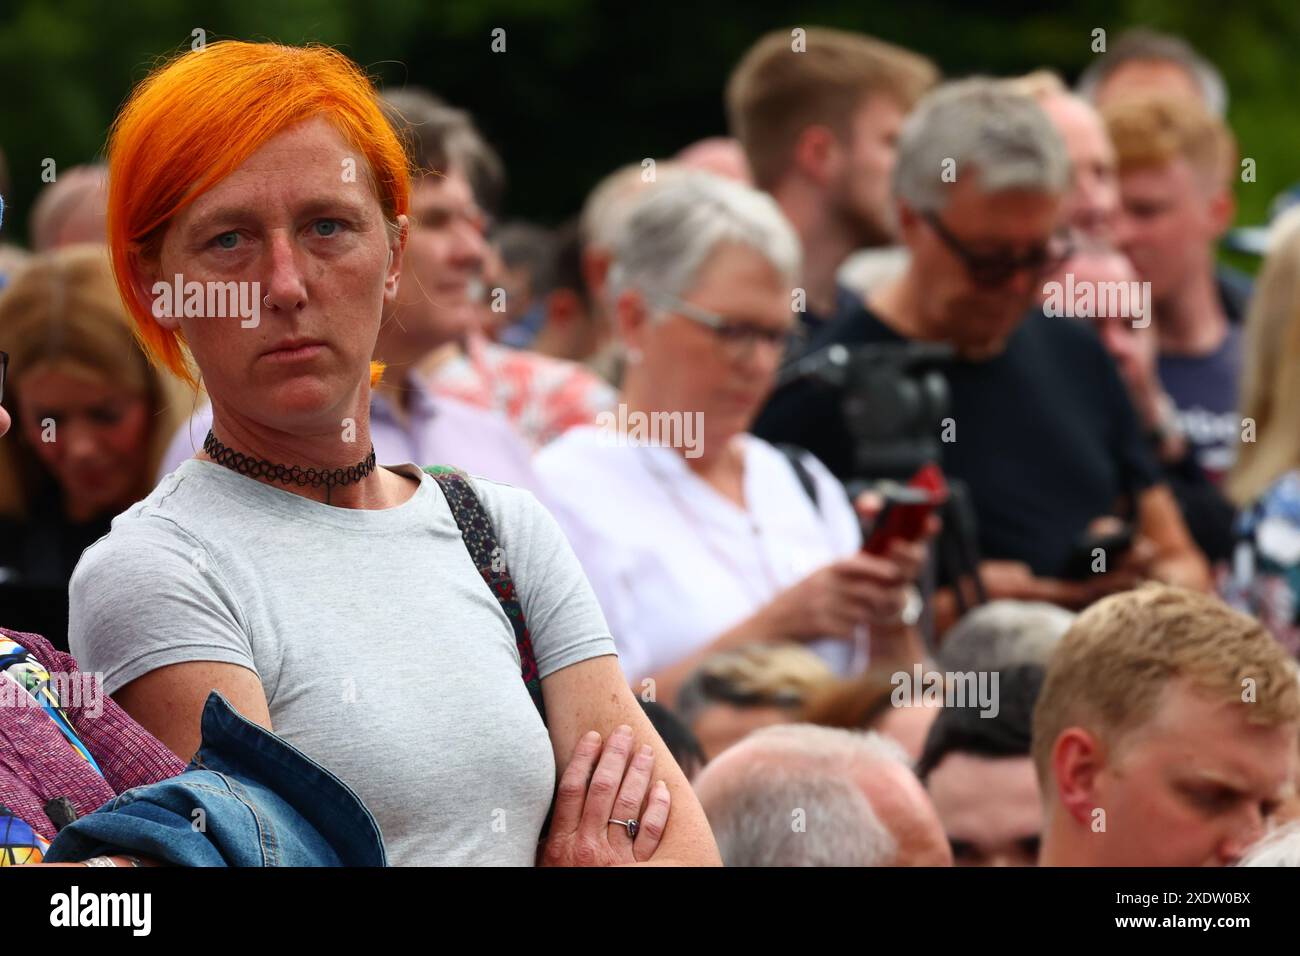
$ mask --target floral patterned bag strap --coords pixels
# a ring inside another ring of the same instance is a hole
[[[547,721],[538,668],[529,632],[514,584],[489,518],[465,473],[450,466],[432,466],[424,469],[438,481],[462,535],[466,547],[480,574],[503,610],[513,629],[521,664],[521,675],[544,725]]]

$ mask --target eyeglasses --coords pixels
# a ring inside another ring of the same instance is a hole
[[[4,386],[7,373],[7,368],[9,359],[8,352],[0,351],[0,401],[3,401]]]
[[[977,253],[964,244],[943,225],[936,213],[928,212],[921,215],[949,249],[961,259],[969,275],[976,284],[991,288],[1001,287],[1014,275],[1026,271],[1035,277],[1062,265],[1073,253],[1073,243],[1068,232],[1061,232],[1054,235],[1045,243],[1034,248],[1024,255],[1016,256],[1005,253]]]
[[[731,361],[746,361],[760,341],[776,350],[783,356],[796,355],[806,337],[801,329],[775,329],[755,323],[731,319],[662,293],[650,293],[649,298],[662,308],[705,327],[712,331],[723,357]]]

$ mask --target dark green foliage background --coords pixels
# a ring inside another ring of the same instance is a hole
[[[506,214],[554,223],[573,213],[594,180],[620,163],[669,154],[695,138],[723,131],[722,90],[727,74],[743,50],[768,28],[820,24],[861,30],[926,53],[952,77],[975,72],[1011,74],[1050,64],[1072,81],[1091,58],[1092,29],[1103,27],[1111,41],[1127,26],[1143,24],[1183,34],[1223,69],[1231,89],[1230,119],[1245,155],[1257,161],[1257,183],[1238,185],[1239,223],[1259,221],[1273,194],[1300,178],[1300,126],[1295,95],[1300,49],[1300,4],[1292,0],[1251,0],[1233,5],[1189,0],[1078,0],[1070,4],[991,3],[933,0],[772,3],[737,0],[705,3],[579,0],[244,0],[195,3],[178,0],[0,0],[0,145],[8,156],[12,186],[3,234],[12,242],[24,238],[27,209],[40,186],[41,160],[52,156],[62,169],[100,154],[111,119],[131,87],[159,60],[190,45],[192,29],[204,28],[209,42],[220,38],[267,39],[293,43],[315,40],[341,47],[384,83],[417,82],[470,109],[504,157],[511,175]],[[491,30],[506,30],[506,53],[491,52]]]

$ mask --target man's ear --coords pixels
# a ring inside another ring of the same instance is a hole
[[[161,263],[157,256],[148,256],[139,248],[128,251],[128,258],[132,295],[150,311],[159,326],[174,331],[180,328],[179,316],[183,313],[183,302],[173,302],[174,282],[161,276]],[[155,308],[164,295],[166,303],[170,303],[170,308]],[[160,286],[167,286],[166,291]]]
[[[1210,199],[1209,209],[1210,223],[1213,237],[1216,241],[1223,236],[1236,219],[1237,205],[1234,193],[1230,188],[1223,188]]]
[[[921,225],[922,221],[920,214],[901,199],[894,201],[894,206],[899,238],[904,245],[910,245],[909,239]]]
[[[635,289],[626,289],[619,296],[615,304],[615,319],[619,337],[624,346],[629,349],[641,349],[645,331],[651,320],[651,314],[640,292]]]
[[[792,155],[792,167],[805,178],[821,186],[825,186],[837,176],[844,149],[837,135],[827,126],[815,124],[804,128],[797,136]]]
[[[1105,765],[1105,754],[1099,740],[1090,732],[1076,725],[1059,733],[1051,752],[1052,782],[1056,790],[1056,798],[1070,818],[1082,825],[1092,827],[1094,809],[1098,807],[1097,780]]]
[[[545,306],[545,324],[558,330],[570,328],[576,319],[581,313],[581,299],[573,289],[558,288],[547,294]]]

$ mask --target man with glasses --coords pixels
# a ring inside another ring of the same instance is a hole
[[[1080,323],[1045,316],[1033,306],[1043,282],[1070,252],[1061,224],[1061,202],[1070,176],[1061,139],[1036,103],[993,80],[976,79],[945,85],[922,101],[903,129],[893,181],[901,235],[911,257],[904,275],[874,291],[863,311],[840,319],[809,342],[809,352],[836,343],[847,346],[918,341],[948,343],[957,356],[945,369],[952,404],[940,438],[945,472],[967,485],[977,518],[982,577],[990,596],[1045,600],[1076,607],[1146,576],[1204,588],[1209,574],[1152,459],[1121,381],[1092,331]],[[854,446],[840,413],[841,395],[806,381],[796,381],[776,393],[754,430],[770,441],[800,441],[844,480],[876,476],[853,474]],[[1064,581],[1090,533],[1121,518],[1132,522],[1132,546],[1107,553],[1111,565],[1090,563],[1088,573]]]

